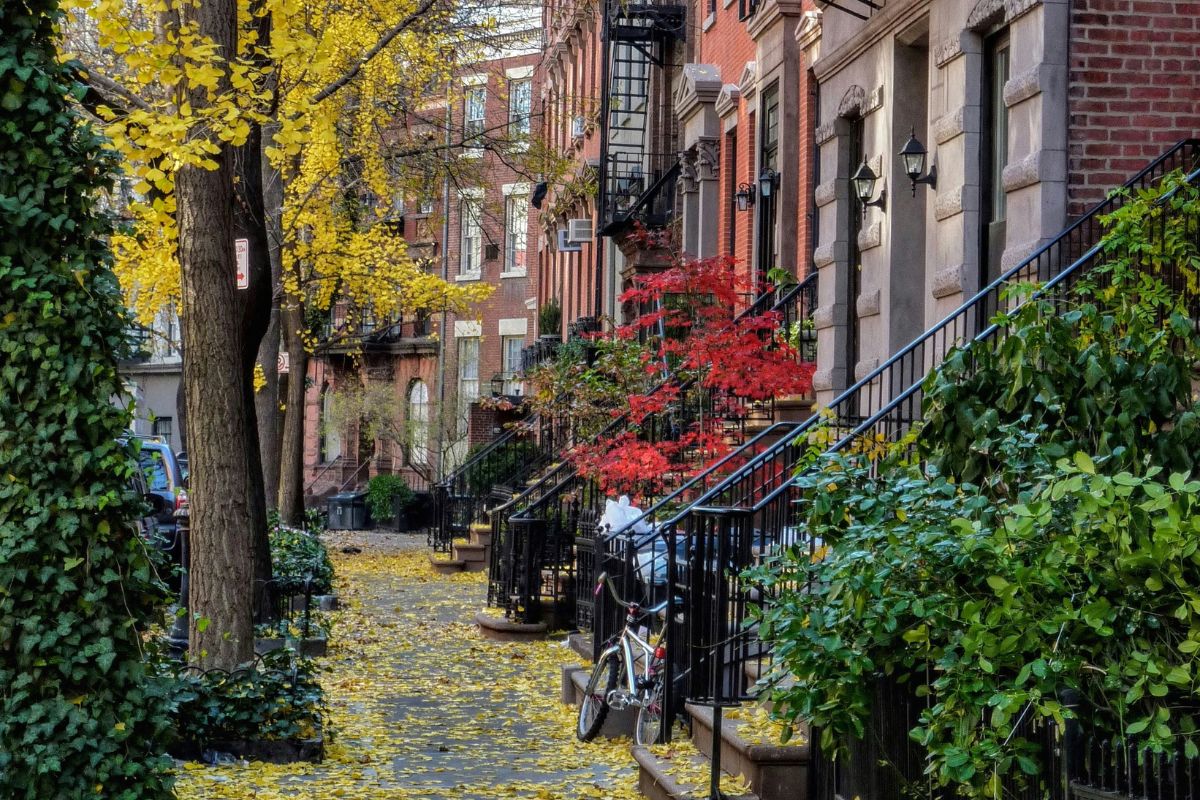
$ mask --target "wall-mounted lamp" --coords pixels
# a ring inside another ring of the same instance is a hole
[[[910,138],[899,153],[906,173],[912,182],[912,193],[915,198],[917,184],[927,184],[932,188],[936,189],[937,174],[936,165],[930,167],[928,174],[922,176],[925,166],[927,151],[920,141],[915,138],[915,130],[910,129]]]
[[[758,178],[759,187],[761,195],[764,199],[771,197],[773,189],[778,182],[779,174],[770,168],[763,168]]]
[[[505,381],[503,374],[499,373],[496,373],[489,382],[493,399],[501,396],[503,393]]]
[[[737,209],[740,213],[746,211],[754,205],[755,201],[755,190],[752,183],[745,182],[738,184],[737,191],[734,195]]]
[[[868,207],[878,207],[882,211],[886,211],[886,189],[881,190],[879,196],[876,200],[870,200],[871,195],[874,194],[875,185],[878,178],[864,159],[862,163],[851,179],[852,184],[855,194],[862,205],[863,215],[865,219]]]

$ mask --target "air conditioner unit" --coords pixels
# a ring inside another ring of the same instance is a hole
[[[589,218],[568,219],[567,240],[572,243],[592,242],[592,220]]]
[[[582,116],[574,116],[572,123],[572,137],[575,138],[583,137],[585,134],[585,118]]]
[[[498,259],[500,255],[500,246],[497,244],[486,244],[485,246],[484,261],[494,261]]]
[[[582,248],[581,244],[571,242],[568,237],[568,229],[558,229],[557,234],[557,248],[558,252],[581,252]]]

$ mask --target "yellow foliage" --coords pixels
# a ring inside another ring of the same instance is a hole
[[[340,295],[382,317],[447,308],[458,311],[487,297],[489,286],[462,287],[426,273],[408,254],[404,239],[383,222],[394,196],[414,196],[428,190],[428,168],[418,156],[400,160],[390,155],[403,141],[403,114],[397,101],[423,99],[430,87],[445,84],[463,45],[440,4],[421,18],[420,30],[405,31],[365,65],[361,59],[391,27],[417,9],[414,1],[353,0],[336,4],[303,3],[296,0],[239,0],[239,50],[231,59],[176,13],[188,0],[68,0],[67,45],[78,44],[85,64],[120,86],[112,93],[125,107],[100,109],[108,136],[123,155],[133,199],[127,206],[132,225],[113,240],[117,274],[140,321],[147,321],[180,295],[173,176],[184,166],[213,169],[222,145],[244,145],[255,123],[274,133],[263,152],[284,183],[283,242],[284,289],[294,301],[327,310]],[[187,88],[204,88],[207,102],[197,108],[183,100]],[[270,43],[259,41],[259,17],[270,17]],[[325,90],[356,67],[359,71],[337,92]],[[233,91],[221,89],[226,75]]]

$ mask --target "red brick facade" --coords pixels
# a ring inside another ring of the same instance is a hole
[[[1178,140],[1200,133],[1200,3],[1195,0],[1073,0],[1070,33],[1069,109],[1070,214],[1077,215]]]

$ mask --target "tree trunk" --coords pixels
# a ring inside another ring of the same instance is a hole
[[[184,372],[189,433],[191,533],[190,609],[190,659],[201,667],[231,669],[253,658],[252,588],[254,530],[249,486],[252,480],[246,439],[249,428],[243,353],[243,328],[234,276],[233,173],[229,147],[221,147],[215,171],[185,165],[176,175],[184,338],[187,344]],[[203,0],[183,6],[183,15],[222,52],[236,52],[236,0]],[[208,104],[208,93],[203,87],[188,89],[188,100],[197,110]],[[217,93],[231,91],[225,75]]]
[[[264,205],[264,225],[270,266],[272,295],[268,327],[259,351],[259,361],[264,367],[267,384],[256,396],[256,410],[258,419],[260,452],[263,469],[265,497],[269,508],[278,508],[279,500],[282,440],[282,425],[280,385],[281,381],[277,368],[278,357],[281,349],[282,250],[282,219],[283,189],[282,178],[260,147],[261,189]],[[270,146],[278,129],[278,123],[268,123],[262,127],[262,149]]]
[[[305,379],[307,371],[307,357],[302,336],[303,312],[295,298],[286,298],[284,302],[281,315],[285,346],[289,356],[289,369],[282,440],[280,482],[280,514],[286,524],[299,525],[303,518],[303,474],[305,395]]]

